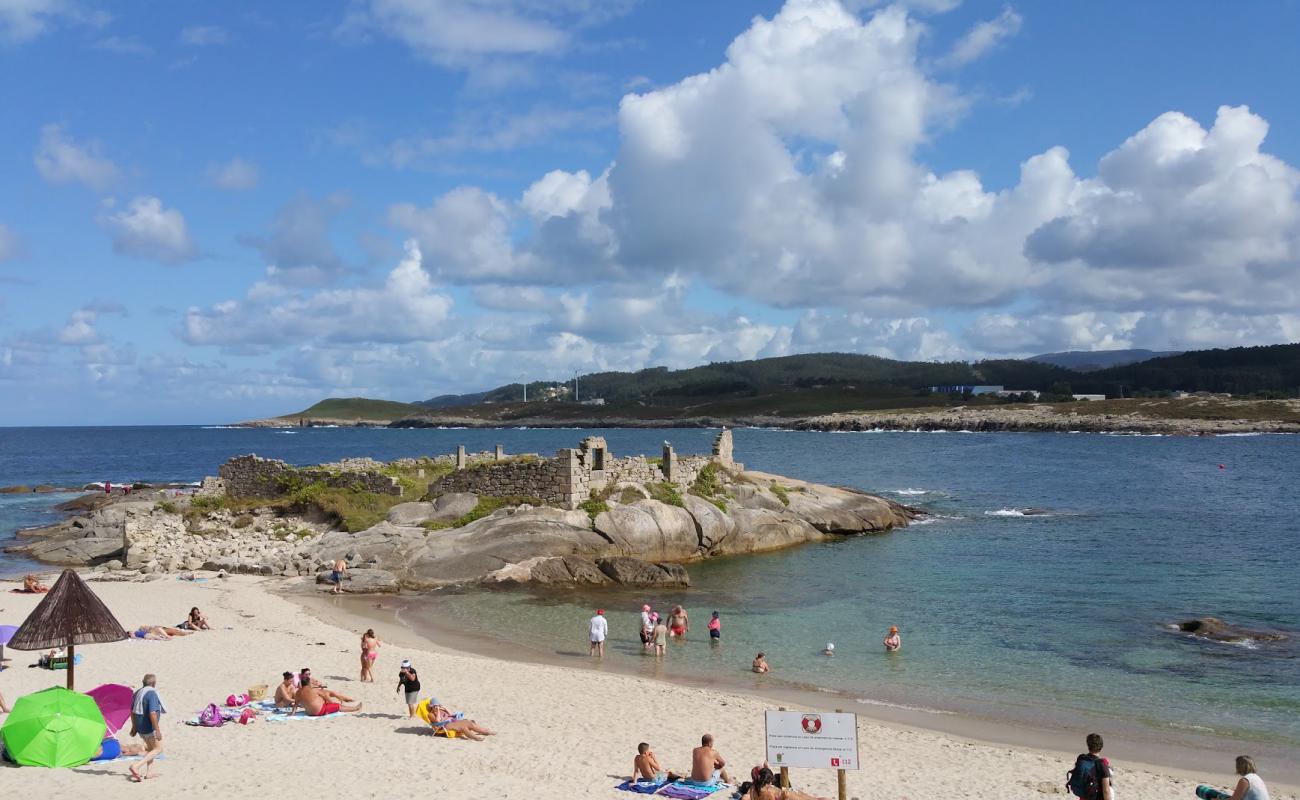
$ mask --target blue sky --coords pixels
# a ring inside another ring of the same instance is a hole
[[[291,411],[333,394],[411,399],[588,371],[835,350],[931,360],[1117,347],[1188,348],[1300,340],[1300,108],[1294,101],[1300,3],[1012,4],[931,0],[895,6],[815,0],[752,3],[609,0],[365,0],[335,3],[97,3],[92,0],[0,0],[0,419],[5,425],[224,421]]]

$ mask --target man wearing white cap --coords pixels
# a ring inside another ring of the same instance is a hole
[[[598,609],[589,622],[589,636],[590,646],[589,655],[596,655],[603,658],[604,643],[608,632],[608,624],[603,609]]]
[[[408,707],[408,716],[412,718],[416,717],[416,709],[419,703],[419,697],[421,686],[417,672],[408,658],[402,661],[399,670],[399,681],[397,691],[405,691],[405,700]]]

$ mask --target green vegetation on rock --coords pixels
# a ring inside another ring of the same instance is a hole
[[[415,404],[355,397],[357,398],[330,398],[323,400],[300,412],[283,416],[278,418],[295,423],[298,419],[315,420],[365,421],[369,422],[390,421],[421,412],[424,408]]]
[[[789,489],[773,481],[770,487],[771,492],[786,506],[789,506],[790,502],[789,495]]]
[[[486,517],[503,508],[512,507],[526,504],[534,506],[542,506],[546,504],[539,498],[528,496],[500,496],[480,495],[475,509],[451,521],[428,520],[420,526],[429,530],[437,530],[462,527],[482,518]]]
[[[684,502],[682,498],[678,487],[675,483],[667,482],[657,482],[645,484],[653,499],[666,504],[680,507],[684,507]]]

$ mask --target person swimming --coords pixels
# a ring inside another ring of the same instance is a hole
[[[752,672],[760,674],[764,674],[769,672],[770,668],[765,659],[765,652],[759,652],[752,663]]]
[[[901,638],[899,635],[899,630],[897,626],[891,626],[888,634],[883,641],[885,649],[889,652],[898,652],[901,648]]]
[[[832,642],[828,642],[822,652],[823,656],[834,656],[835,646]]]

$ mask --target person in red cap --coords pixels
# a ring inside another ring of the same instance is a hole
[[[608,624],[603,609],[598,609],[589,622],[589,636],[590,646],[589,655],[595,655],[603,658],[604,652],[604,643],[608,633]]]

